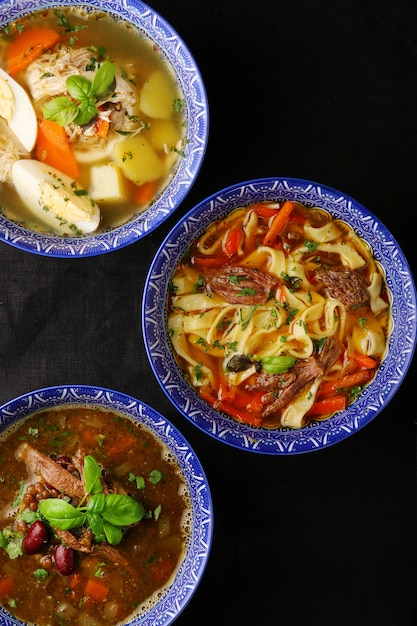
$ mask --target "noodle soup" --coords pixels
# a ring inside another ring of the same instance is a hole
[[[126,22],[102,12],[77,8],[62,7],[37,12],[13,22],[2,29],[0,41],[0,92],[3,96],[0,108],[0,157],[1,211],[6,217],[35,231],[70,236],[106,231],[125,223],[147,209],[164,190],[176,169],[186,144],[183,96],[170,65],[152,41]],[[19,106],[28,110],[24,123],[14,124]],[[30,96],[30,103],[26,103],[19,87]]]
[[[168,308],[168,330],[174,354],[184,375],[201,397],[219,411],[238,421],[256,427],[298,429],[318,420],[324,420],[351,404],[374,377],[384,357],[391,328],[390,296],[382,268],[374,258],[370,247],[343,221],[335,219],[323,209],[308,207],[298,202],[263,202],[237,208],[226,217],[211,224],[193,244],[173,273]]]

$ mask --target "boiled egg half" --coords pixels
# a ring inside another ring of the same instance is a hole
[[[100,222],[100,211],[98,205],[90,196],[87,191],[83,189],[70,177],[44,163],[29,159],[22,159],[14,163],[12,167],[12,179],[17,192],[24,203],[36,219],[60,235],[74,236],[95,232]]]
[[[37,121],[35,112],[29,97],[21,85],[7,74],[4,70],[0,68],[0,115],[17,138],[19,142],[27,152],[31,152],[35,145],[37,137]]]

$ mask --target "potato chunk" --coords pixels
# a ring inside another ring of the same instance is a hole
[[[91,168],[91,174],[89,192],[90,196],[96,201],[101,202],[121,202],[126,200],[126,192],[122,172],[116,163],[112,162],[96,165]]]
[[[141,91],[139,105],[143,113],[153,118],[167,119],[171,117],[173,109],[173,104],[176,97],[176,92],[174,83],[169,81],[169,77],[160,70],[155,70],[149,77],[145,83]]]
[[[180,132],[173,122],[169,120],[159,119],[152,121],[150,128],[146,135],[150,143],[155,150],[169,150],[175,148],[181,138]]]
[[[164,174],[163,166],[162,162],[156,154],[142,132],[139,135],[128,137],[114,146],[114,157],[116,162],[120,167],[127,178],[139,186],[149,181],[156,180]]]

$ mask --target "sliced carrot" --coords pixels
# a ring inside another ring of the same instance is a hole
[[[16,35],[16,37],[8,46],[6,55],[7,63],[7,71],[12,76],[24,69],[33,61],[40,56],[43,52],[52,48],[58,43],[60,36],[57,32],[49,28],[33,28],[26,29]]]
[[[342,410],[346,409],[347,400],[346,396],[342,395],[337,395],[331,397],[325,398],[321,400],[316,401],[308,412],[306,416],[315,416],[326,415]]]
[[[156,193],[157,187],[156,181],[148,181],[137,187],[136,187],[134,195],[136,201],[141,207],[149,202],[150,202]]]
[[[47,164],[55,168],[74,179],[78,178],[80,173],[78,164],[74,157],[64,129],[56,121],[43,119],[40,123],[36,148],[36,156],[38,160]]]
[[[8,597],[14,592],[15,588],[15,582],[13,578],[9,576],[2,578],[0,578],[0,598],[4,598]]]
[[[359,354],[360,353],[355,353],[352,358],[359,367],[363,367],[367,369],[374,369],[377,367],[378,363],[374,358],[367,355]]]
[[[283,204],[274,218],[273,218],[268,230],[266,233],[262,243],[266,246],[270,246],[274,244],[276,239],[283,229],[288,219],[294,208],[294,203],[290,201],[283,202]]]
[[[318,397],[322,397],[332,395],[341,390],[350,388],[364,384],[369,381],[372,375],[369,370],[359,370],[351,374],[348,374],[339,378],[338,379],[324,382],[319,386]]]
[[[108,593],[109,589],[107,586],[97,580],[93,579],[88,579],[84,590],[86,595],[90,596],[94,600],[98,602],[102,602],[106,597]]]

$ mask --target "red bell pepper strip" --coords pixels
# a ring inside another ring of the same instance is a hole
[[[227,255],[230,257],[234,255],[238,252],[239,247],[242,243],[244,239],[244,235],[241,228],[232,228],[229,232],[227,236],[226,240],[224,244],[224,249]]]
[[[350,388],[364,384],[369,381],[372,375],[369,370],[359,370],[351,374],[348,374],[337,379],[336,380],[326,381],[321,384],[318,391],[318,398],[322,398],[327,396],[331,396],[341,390]]]
[[[344,410],[347,404],[347,400],[346,396],[339,394],[340,395],[333,396],[316,401],[311,408],[307,413],[307,416],[312,416],[316,417],[323,415],[328,415],[337,411]]]

